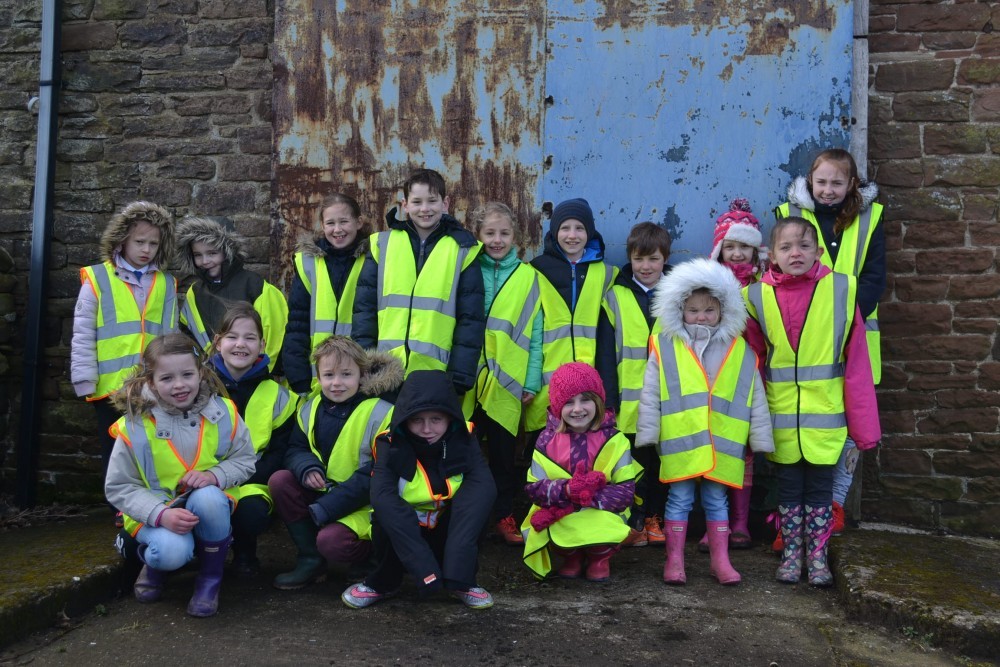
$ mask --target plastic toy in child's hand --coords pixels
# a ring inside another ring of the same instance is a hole
[[[574,511],[572,506],[553,506],[549,507],[544,507],[540,508],[533,513],[530,519],[530,523],[535,530],[539,532],[547,528],[560,519]]]

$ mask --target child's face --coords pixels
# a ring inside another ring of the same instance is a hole
[[[132,266],[136,268],[143,268],[156,258],[160,244],[161,236],[160,229],[144,221],[139,221],[134,224],[122,245],[122,257]]]
[[[410,417],[406,421],[407,428],[413,435],[425,439],[430,444],[436,443],[447,431],[450,425],[451,419],[446,413],[439,411],[428,410],[430,411],[421,411]]]
[[[238,379],[251,368],[259,357],[264,343],[255,323],[250,318],[241,318],[234,321],[228,332],[217,339],[216,345],[226,367],[234,379]]]
[[[323,210],[322,215],[323,232],[326,239],[334,248],[339,249],[347,248],[353,244],[357,237],[361,224],[360,220],[352,215],[351,207],[344,203],[336,203]]]
[[[844,201],[851,184],[849,174],[837,161],[823,160],[810,175],[810,179],[814,199],[820,203],[829,206],[837,205]]]
[[[776,239],[773,262],[777,264],[783,273],[795,276],[801,275],[809,271],[824,251],[818,247],[814,238],[798,225],[787,225],[781,229]]]
[[[487,216],[479,231],[479,239],[483,244],[488,255],[495,260],[501,260],[506,257],[513,245],[513,237],[514,233],[512,221],[505,215],[494,213]]]
[[[641,255],[637,253],[630,254],[630,263],[634,276],[641,284],[647,288],[653,288],[662,276],[666,259],[660,251],[656,250],[652,254],[646,255]]]
[[[204,242],[197,241],[192,243],[191,250],[194,264],[200,270],[206,273],[209,278],[213,280],[218,280],[221,278],[224,258],[223,252],[219,249]]]
[[[427,184],[417,183],[410,188],[408,197],[404,203],[404,210],[422,238],[426,237],[439,223],[443,214],[447,213],[449,201],[447,197],[442,197],[436,192],[431,190]]]
[[[583,433],[587,431],[594,420],[596,415],[596,403],[590,398],[581,393],[576,395],[564,404],[561,413],[561,418],[569,430],[578,433]]]
[[[730,240],[724,240],[720,253],[720,257],[723,262],[734,264],[748,264],[752,262],[754,248],[747,244],[738,241]]]
[[[162,402],[180,410],[186,410],[193,405],[198,395],[201,379],[194,354],[172,354],[162,356],[157,360],[153,375],[153,389]]]
[[[711,296],[706,294],[692,294],[685,302],[684,307],[683,318],[684,324],[696,324],[706,326],[716,326],[720,322],[721,316],[721,306],[718,300]]]
[[[583,255],[586,247],[587,239],[587,232],[583,223],[577,219],[571,218],[562,222],[557,232],[557,243],[569,261],[574,262],[578,261]]]
[[[356,395],[359,389],[361,374],[360,368],[354,360],[347,357],[341,358],[336,355],[327,355],[317,361],[317,373],[323,395],[329,400],[335,403],[344,403]]]

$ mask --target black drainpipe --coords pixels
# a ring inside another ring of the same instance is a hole
[[[40,374],[45,369],[43,337],[49,249],[52,223],[52,203],[61,65],[60,56],[61,0],[42,0],[42,17],[38,103],[38,119],[29,284],[24,361],[24,377],[22,389],[18,447],[16,503],[21,508],[34,507],[37,491],[39,396]]]

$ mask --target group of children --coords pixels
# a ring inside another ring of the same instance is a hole
[[[515,216],[508,206],[492,201],[473,212],[469,231],[450,215],[444,180],[434,170],[417,170],[403,185],[404,202],[386,215],[387,231],[372,233],[353,198],[335,193],[320,203],[321,236],[299,244],[287,306],[281,292],[243,266],[242,238],[213,219],[187,218],[174,230],[168,211],[147,202],[131,203],[113,218],[102,240],[102,263],[82,269],[72,348],[72,382],[95,406],[105,443],[106,491],[143,566],[133,590],[140,602],[159,600],[167,573],[198,557],[199,570],[188,614],[214,615],[230,544],[233,575],[254,576],[260,569],[255,543],[276,512],[297,548],[296,567],[273,580],[280,589],[297,589],[325,578],[329,562],[364,566],[368,576],[343,591],[343,603],[359,609],[394,595],[409,572],[422,595],[444,588],[471,608],[492,607],[492,596],[477,584],[478,540],[488,523],[510,544],[523,545],[525,563],[538,578],[555,574],[604,582],[620,546],[666,543],[665,583],[683,585],[686,526],[698,492],[705,512],[712,573],[722,585],[740,582],[727,550],[750,545],[747,523],[754,453],[765,452],[777,468],[782,557],[778,581],[831,584],[825,549],[858,453],[880,440],[872,369],[878,369],[876,304],[885,282],[881,212],[847,152],[833,148],[818,155],[808,176],[794,182],[771,233],[769,266],[758,220],[741,199],[717,220],[711,256],[669,267],[670,237],[664,228],[647,221],[632,228],[627,243],[629,262],[621,271],[604,263],[604,244],[586,199],[570,199],[554,207],[542,253],[527,264],[520,260]],[[196,277],[179,309],[174,278],[164,271],[176,239],[178,264]],[[516,441],[525,433],[533,455],[526,480],[515,464]],[[515,498],[523,487],[531,506],[520,526],[514,516]]]

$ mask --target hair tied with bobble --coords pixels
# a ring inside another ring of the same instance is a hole
[[[748,199],[744,198],[737,198],[732,200],[729,207],[729,211],[741,211],[749,213],[753,211],[751,207]]]

